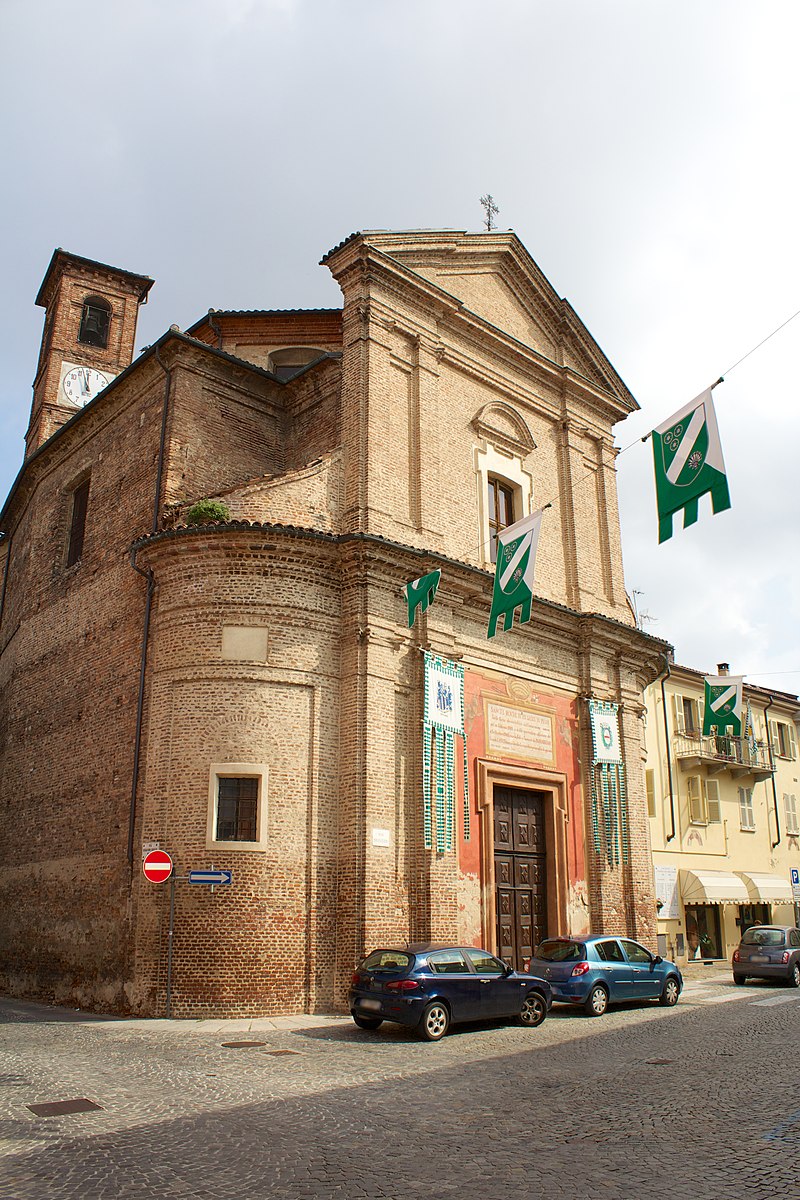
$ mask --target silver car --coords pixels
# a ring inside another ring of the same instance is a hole
[[[732,958],[733,983],[743,985],[748,977],[785,980],[792,987],[800,987],[800,928],[787,926],[759,925],[747,928]]]

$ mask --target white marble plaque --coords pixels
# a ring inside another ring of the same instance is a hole
[[[654,866],[656,899],[662,903],[662,907],[658,911],[659,919],[673,920],[678,918],[679,914],[678,909],[677,868],[668,866]]]
[[[554,720],[551,714],[489,702],[486,706],[486,736],[488,752],[495,755],[505,755],[542,762],[554,763]]]

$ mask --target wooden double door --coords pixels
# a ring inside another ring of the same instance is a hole
[[[536,945],[547,936],[547,874],[545,824],[546,794],[539,792],[515,788],[495,787],[493,795],[494,821],[494,854],[496,897],[496,927],[498,956],[517,970],[525,969]]]

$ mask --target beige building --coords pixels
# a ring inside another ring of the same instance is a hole
[[[703,735],[704,674],[671,663],[662,678],[647,689],[646,789],[657,898],[659,943],[663,953],[685,965],[695,961],[729,961],[744,929],[755,923],[794,924],[792,871],[800,869],[800,765],[797,754],[798,697],[744,684],[743,715],[750,718],[740,737],[716,731]],[[712,674],[728,674],[727,664],[720,664]]]
[[[342,1003],[353,966],[378,943],[435,938],[484,944],[520,967],[546,934],[592,930],[630,934],[655,947],[656,927],[643,772],[643,689],[657,675],[667,646],[637,630],[624,588],[615,481],[614,427],[637,407],[632,395],[568,303],[557,294],[513,233],[414,232],[353,234],[322,260],[342,289],[341,309],[210,311],[185,332],[173,327],[133,360],[135,318],[151,279],[57,250],[39,293],[45,321],[24,464],[0,515],[0,987],[17,994],[127,1012],[240,1015],[327,1009]],[[545,504],[530,622],[487,639],[498,531]],[[443,572],[436,602],[409,627],[402,585],[437,568]],[[176,869],[168,882],[148,882],[141,861],[151,850],[170,853]],[[195,501],[224,502],[228,519],[199,526],[185,519]],[[188,880],[213,867],[230,873],[230,883],[214,888]]]

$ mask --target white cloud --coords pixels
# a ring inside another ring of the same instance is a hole
[[[705,387],[800,305],[800,249],[797,232],[800,7],[792,0],[705,0],[505,1],[501,18],[481,0],[225,0],[177,0],[88,8],[74,0],[6,0],[3,13],[6,53],[0,98],[11,118],[4,128],[4,287],[0,296],[0,492],[6,492],[19,466],[42,324],[33,300],[54,245],[157,276],[137,339],[143,346],[175,320],[184,327],[210,306],[255,307],[338,303],[338,292],[317,262],[323,252],[357,227],[480,227],[479,195],[490,190],[500,206],[500,226],[513,226],[560,294],[566,294],[643,406],[617,433],[625,447]],[[715,394],[734,508],[715,518],[702,506],[699,523],[658,548],[649,445],[637,444],[618,461],[626,575],[645,609],[660,618],[651,631],[675,643],[679,659],[703,669],[725,659],[737,670],[782,672],[763,681],[800,691],[800,652],[794,449],[800,412],[794,381],[800,318],[729,374]]]

